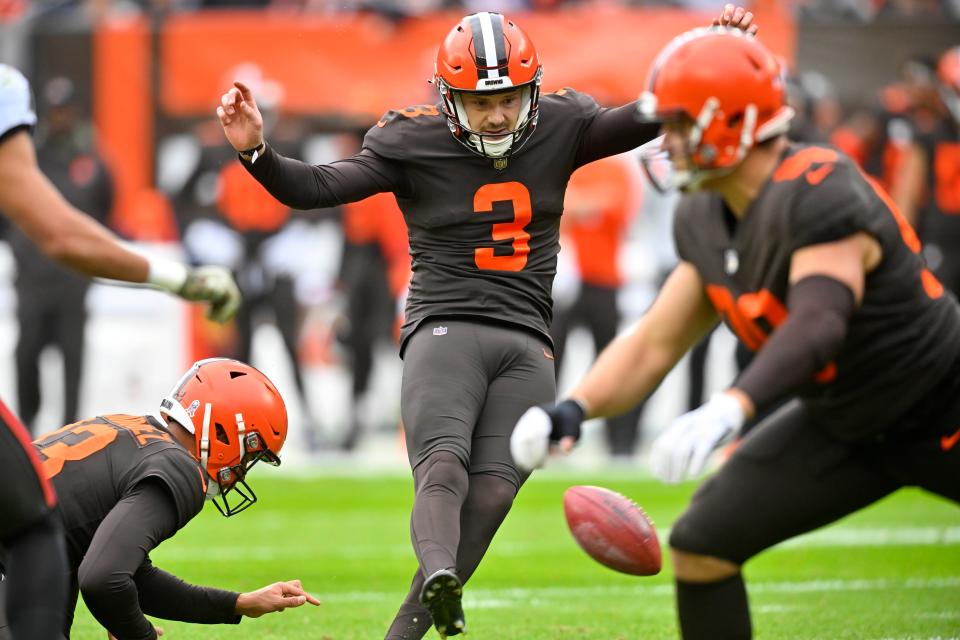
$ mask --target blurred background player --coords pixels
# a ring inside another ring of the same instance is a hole
[[[680,261],[645,318],[612,344],[562,404],[528,411],[512,436],[514,457],[528,467],[542,462],[550,439],[569,451],[578,436],[581,418],[615,413],[647,394],[701,335],[722,319],[756,355],[733,384],[697,409],[678,417],[651,446],[650,470],[667,483],[699,477],[714,450],[730,440],[757,410],[792,394],[798,397],[755,428],[717,472],[702,485],[671,531],[670,542],[681,634],[687,640],[752,637],[752,624],[741,566],[763,550],[856,511],[905,486],[915,486],[960,503],[958,436],[960,374],[960,306],[923,264],[920,242],[889,196],[835,148],[792,144],[785,136],[793,111],[786,105],[779,63],[759,41],[729,29],[698,30],[682,35],[664,49],[651,70],[641,104],[642,117],[661,122],[676,185],[686,192],[676,214],[675,235]]]
[[[287,434],[287,416],[283,399],[270,380],[255,368],[234,360],[219,358],[195,362],[163,400],[156,415],[109,414],[71,424],[37,439],[35,445],[44,475],[55,487],[65,530],[70,571],[70,588],[64,636],[69,637],[76,600],[81,593],[88,610],[114,638],[152,640],[159,633],[145,615],[194,623],[239,623],[242,616],[254,617],[318,601],[303,590],[299,580],[279,582],[252,592],[239,593],[189,584],[153,565],[148,554],[187,524],[210,499],[224,516],[236,515],[258,500],[247,480],[250,469],[259,461],[275,466],[280,464],[279,454]]]
[[[617,334],[621,320],[618,297],[623,281],[621,270],[621,251],[627,230],[639,206],[639,170],[634,159],[627,154],[602,159],[579,168],[571,177],[565,196],[561,232],[564,253],[572,255],[565,263],[573,262],[575,266],[570,276],[575,293],[570,300],[558,292],[564,277],[559,268],[554,285],[554,319],[549,332],[553,340],[556,374],[559,380],[565,358],[567,339],[571,331],[578,327],[584,327],[590,332],[595,353],[599,354]],[[637,449],[643,403],[629,411],[606,421],[605,434],[609,453],[616,458],[629,458]]]
[[[925,198],[921,205],[917,228],[924,245],[924,255],[932,271],[945,286],[956,295],[960,293],[960,45],[949,49],[940,56],[935,69],[930,70],[928,82],[918,90],[913,118],[924,160],[921,181]]]
[[[194,128],[195,135],[182,143],[194,145],[190,151],[179,149],[163,161],[168,164],[178,160],[187,166],[177,169],[186,179],[172,189],[185,246],[192,260],[226,266],[235,274],[244,300],[231,326],[212,327],[198,318],[192,328],[195,335],[195,357],[229,354],[242,362],[253,361],[255,331],[262,323],[270,323],[278,330],[297,392],[299,415],[310,447],[319,445],[318,422],[310,405],[299,348],[304,311],[297,294],[296,277],[301,257],[305,222],[331,213],[318,211],[295,212],[275,199],[258,183],[249,176],[229,147],[224,145],[222,135],[215,122],[201,121]],[[295,156],[302,155],[305,130],[296,118],[279,121],[283,100],[283,86],[265,76],[257,64],[243,63],[231,70],[230,78],[236,77],[256,88],[261,96],[265,127],[280,149]]]
[[[352,451],[357,447],[364,433],[370,429],[375,399],[369,395],[376,347],[381,342],[396,343],[399,327],[402,322],[402,307],[410,274],[410,258],[407,242],[407,232],[403,217],[392,194],[379,194],[342,206],[344,244],[339,281],[346,299],[345,325],[337,331],[346,348],[352,377],[350,411],[346,433],[340,443],[341,450]]]
[[[29,84],[18,70],[0,63],[0,211],[50,258],[85,275],[147,284],[191,300],[209,301],[211,317],[223,322],[231,317],[239,305],[239,292],[228,271],[215,267],[188,269],[185,265],[156,257],[146,257],[123,247],[107,229],[69,204],[38,168],[30,132],[36,122]],[[40,473],[39,463],[29,444],[28,434],[16,418],[0,402],[0,485],[6,489],[0,495],[0,544],[6,551],[5,570],[6,610],[14,640],[45,640],[57,638],[62,628],[66,599],[65,560],[60,526],[53,511],[57,501],[51,484]]]
[[[85,332],[87,317],[86,300],[90,280],[58,264],[47,256],[19,229],[11,226],[8,237],[16,264],[17,315],[19,334],[16,350],[16,378],[19,416],[32,432],[36,433],[35,419],[41,404],[40,357],[46,347],[55,345],[61,353],[63,365],[63,411],[61,425],[77,421],[84,360]],[[36,138],[38,166],[71,205],[105,225],[113,205],[113,187],[110,172],[95,146],[91,124],[80,111],[73,82],[67,77],[59,76],[47,81],[40,93],[44,110]]]

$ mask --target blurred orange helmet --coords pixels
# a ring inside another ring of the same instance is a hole
[[[954,46],[942,54],[937,64],[937,75],[940,82],[941,96],[956,122],[960,124],[960,46]]]
[[[488,157],[499,157],[517,151],[533,131],[538,117],[539,89],[542,71],[537,52],[530,38],[512,21],[497,12],[478,12],[464,17],[448,34],[438,50],[434,80],[438,88],[449,127],[455,138],[472,151]],[[496,93],[521,87],[521,109],[515,130],[508,136],[494,136],[500,140],[491,139],[490,135],[471,130],[460,96],[462,92],[483,93]]]
[[[211,358],[196,362],[180,379],[169,394],[161,402],[160,414],[165,419],[175,421],[195,437],[195,449],[191,452],[214,481],[219,493],[212,501],[224,516],[231,516],[251,506],[258,499],[244,479],[250,468],[260,460],[274,466],[281,464],[278,455],[287,435],[287,416],[284,401],[271,381],[257,369],[240,361],[224,358]],[[229,496],[232,491],[239,497],[232,505]]]
[[[646,88],[638,103],[639,116],[646,121],[667,122],[686,118],[693,123],[688,148],[694,175],[677,176],[674,181],[683,186],[708,176],[710,172],[719,173],[734,169],[755,144],[787,132],[794,110],[786,105],[784,80],[781,67],[775,56],[756,39],[739,30],[725,27],[696,28],[675,38],[661,51],[651,67]]]

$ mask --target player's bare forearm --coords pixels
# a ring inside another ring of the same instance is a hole
[[[65,266],[90,276],[135,282],[145,282],[149,267],[145,258],[124,248],[110,231],[88,216],[71,206],[37,167],[31,138],[24,132],[16,134],[0,146],[0,183],[16,185],[15,189],[3,189],[0,193],[0,209],[50,258]]]
[[[703,293],[701,280],[694,267],[688,263],[681,263],[667,280],[652,307],[636,324],[606,347],[594,365],[569,396],[585,405],[588,418],[615,415],[627,411],[652,392],[663,378],[676,364],[687,350],[718,322],[716,314]]]

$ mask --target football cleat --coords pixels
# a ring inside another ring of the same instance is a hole
[[[442,638],[458,635],[466,631],[465,618],[461,603],[463,590],[462,583],[453,569],[443,569],[435,572],[427,578],[421,590],[420,603],[430,611],[435,627]]]

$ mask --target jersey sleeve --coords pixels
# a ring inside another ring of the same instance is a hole
[[[182,527],[201,511],[204,503],[208,479],[204,475],[199,465],[186,451],[174,446],[170,446],[161,450],[146,458],[138,467],[134,475],[129,480],[128,486],[135,486],[144,479],[153,478],[159,480],[171,494],[175,504],[178,518],[178,527]]]
[[[401,115],[413,107],[402,111],[396,110],[389,110],[379,119],[377,123],[368,130],[363,139],[362,147],[371,151],[382,158],[395,161],[402,161],[408,158],[406,143],[410,136],[408,134],[410,116]]]
[[[673,222],[673,235],[677,256],[683,261],[695,264],[696,247],[695,249],[697,235],[695,232],[697,211],[708,205],[703,194],[695,194],[682,197],[678,203]]]
[[[0,64],[0,140],[19,128],[28,127],[32,128],[37,123],[37,118],[32,106],[32,96],[27,79],[16,69],[8,65]]]
[[[825,164],[797,179],[802,190],[795,200],[786,219],[786,224],[783,233],[790,250],[794,251],[809,246],[837,241],[863,231],[876,236],[878,232],[869,215],[874,207],[872,188],[853,166],[845,163]]]

